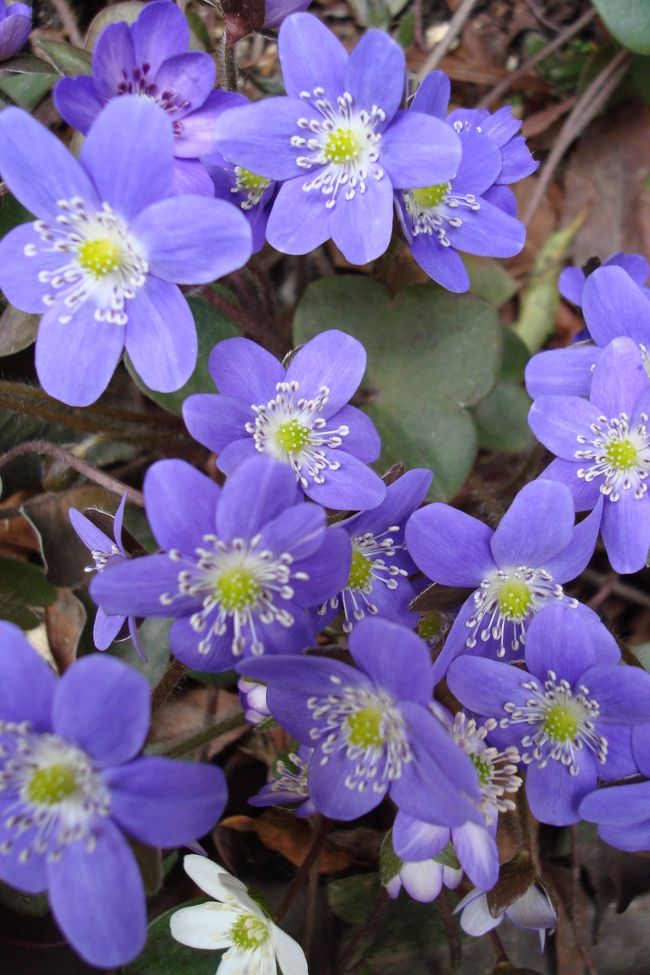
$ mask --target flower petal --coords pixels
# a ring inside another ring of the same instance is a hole
[[[246,435],[245,424],[251,420],[251,410],[243,400],[230,396],[207,394],[195,394],[186,398],[183,404],[183,419],[193,438],[217,454],[229,443]]]
[[[496,529],[490,543],[492,554],[498,567],[507,568],[522,565],[533,567],[544,566],[547,560],[565,549],[571,540],[574,524],[574,506],[570,491],[563,485],[556,482],[537,479],[524,486],[518,493]]]
[[[555,394],[585,397],[589,395],[594,367],[601,353],[597,346],[587,343],[564,349],[555,349],[535,354],[528,362],[525,372],[526,387],[531,398]]]
[[[526,794],[531,811],[540,822],[557,826],[565,826],[579,821],[580,815],[577,809],[585,795],[595,787],[597,778],[596,769],[592,755],[584,750],[577,753],[578,775],[573,775],[560,761],[550,760],[542,769],[534,762],[528,767],[526,775]]]
[[[570,541],[566,548],[545,562],[545,567],[556,582],[562,584],[575,578],[585,569],[593,554],[602,518],[602,510],[606,500],[601,496],[590,514],[574,527]]]
[[[640,349],[632,339],[616,338],[604,349],[594,369],[589,399],[608,417],[615,417],[624,412],[631,416],[638,401],[648,390],[648,378]],[[650,301],[643,299],[648,308],[648,315],[650,319]],[[650,322],[647,336],[650,338]]]
[[[530,690],[526,690],[523,686],[529,675],[517,668],[492,660],[469,656],[463,658],[454,660],[451,664],[447,673],[447,681],[450,689],[465,708],[486,716],[505,717],[504,705],[508,702],[523,706],[530,695]]]
[[[130,27],[124,22],[108,24],[101,33],[94,48],[92,61],[93,77],[97,94],[101,102],[105,103],[118,94],[120,84],[124,79],[125,72],[130,79],[136,66]]]
[[[286,18],[281,27],[278,40],[279,54],[285,88],[289,95],[298,100],[303,90],[311,93],[317,88],[322,89],[323,97],[334,104],[345,88],[345,72],[349,57],[347,52],[335,35],[317,17],[303,13],[298,13]]]
[[[448,586],[475,587],[487,573],[496,566],[489,546],[493,531],[480,521],[449,505],[436,502],[416,511],[407,522],[405,534],[408,551],[419,569],[433,581]]]
[[[345,71],[345,90],[352,95],[353,103],[357,109],[369,112],[376,105],[386,114],[386,125],[392,120],[404,97],[406,89],[405,56],[401,47],[385,32],[378,30],[370,30],[363,34],[350,55]],[[382,164],[385,143],[382,138],[381,147]],[[414,146],[419,144],[416,138]]]
[[[412,241],[410,246],[414,258],[421,268],[435,281],[446,289],[455,293],[463,293],[469,290],[470,286],[469,275],[460,256],[453,247],[443,247],[435,234],[419,234]]]
[[[352,510],[373,509],[385,499],[386,486],[377,474],[355,457],[340,448],[327,452],[329,457],[340,464],[335,471],[326,471],[325,482],[321,484],[310,483],[304,490],[308,497],[326,507],[343,510]]]
[[[380,162],[389,175],[394,187],[408,189],[415,187],[437,185],[447,182],[455,176],[461,165],[461,142],[457,134],[446,121],[412,110],[399,112],[382,137],[380,152]]]
[[[452,839],[455,851],[462,866],[470,881],[482,890],[490,890],[497,881],[499,873],[499,857],[495,835],[483,824],[469,822],[454,828],[452,834]]]
[[[411,103],[411,110],[444,119],[448,109],[451,88],[449,78],[443,71],[432,71],[422,81]]]
[[[97,650],[104,651],[108,649],[115,640],[122,629],[127,618],[123,615],[108,615],[99,607],[97,610],[93,627],[93,641]]]
[[[152,616],[165,618],[192,611],[197,605],[197,597],[175,597],[173,604],[161,603],[161,596],[166,593],[178,594],[179,564],[171,561],[165,553],[129,559],[108,567],[91,581],[90,594],[94,601],[109,613],[124,613],[135,616]]]
[[[217,512],[217,532],[220,538],[227,542],[236,538],[251,539],[269,522],[297,501],[297,489],[294,475],[290,467],[267,457],[259,456],[245,462],[229,477],[222,491]]]
[[[636,498],[632,490],[623,491],[617,503],[606,499],[604,506],[601,529],[603,542],[612,568],[618,573],[634,573],[644,568],[648,560],[650,548],[650,497],[645,493],[642,498]]]
[[[528,421],[537,439],[551,451],[564,460],[574,461],[576,452],[581,446],[577,438],[589,435],[591,425],[597,421],[601,411],[593,404],[576,396],[552,395],[541,397],[533,402],[529,414]]]
[[[159,92],[171,91],[181,99],[184,105],[174,116],[181,120],[193,108],[197,108],[203,104],[214,87],[216,71],[214,61],[210,55],[201,51],[189,51],[174,55],[163,62],[155,75],[154,82]]]
[[[53,670],[28,643],[22,632],[17,626],[5,621],[0,621],[0,719],[5,721],[20,722],[29,720],[36,732],[49,731],[51,727],[51,713],[53,697],[58,682]]]
[[[287,370],[286,382],[299,382],[299,395],[308,399],[316,398],[323,387],[327,387],[329,394],[326,406],[321,412],[324,417],[329,418],[347,404],[359,387],[366,368],[367,356],[362,343],[350,335],[334,328],[319,334],[301,347],[293,358]],[[344,438],[343,449],[347,443]]]
[[[147,386],[159,392],[171,392],[180,389],[189,379],[195,367],[198,347],[196,328],[189,305],[178,287],[151,275],[127,307],[128,320],[125,339],[127,353],[136,371]]]
[[[596,508],[600,514],[599,520],[602,519],[603,506],[598,504],[601,497],[598,480],[588,482],[583,478],[578,478],[577,473],[581,466],[581,462],[556,459],[547,467],[543,470],[540,476],[544,479],[558,481],[566,485],[571,491],[575,507],[577,512],[588,511]]]
[[[188,552],[196,549],[204,540],[205,535],[214,534],[216,526],[216,512],[222,490],[209,478],[183,460],[167,459],[154,463],[145,474],[144,493],[147,517],[158,544],[165,550],[178,549]]]
[[[150,75],[155,75],[163,61],[187,49],[191,40],[188,22],[182,11],[174,5],[167,2],[154,2],[146,5],[139,14],[135,22],[130,28],[136,64],[141,65],[146,64],[150,65]]]
[[[437,856],[450,840],[450,833],[449,828],[428,823],[414,818],[400,810],[398,810],[393,826],[392,837],[393,848],[398,857],[406,861],[423,860]]]
[[[628,826],[642,821],[649,818],[648,811],[650,807],[650,782],[645,782],[619,786],[614,786],[593,791],[580,802],[580,815],[583,819],[605,825],[620,826]]]
[[[214,148],[227,160],[234,165],[243,167],[258,175],[277,180],[290,180],[299,176],[301,184],[308,178],[296,161],[302,150],[291,143],[291,139],[303,132],[298,126],[298,119],[314,117],[315,111],[296,97],[274,97],[227,110],[216,119]]]
[[[308,765],[308,786],[310,798],[320,813],[335,820],[350,821],[359,818],[380,804],[388,790],[389,782],[384,776],[373,779],[372,787],[361,791],[355,786],[346,784],[348,780],[354,776],[356,759],[348,759],[345,748],[325,756],[317,750]]]
[[[586,625],[577,612],[570,605],[562,604],[545,606],[533,618],[528,628],[525,650],[526,667],[543,683],[547,679],[549,670],[555,672],[559,679],[564,679],[573,685],[585,670],[594,665],[598,660],[597,654]]]
[[[79,76],[72,78],[61,78],[55,85],[52,93],[54,102],[59,113],[68,124],[84,134],[88,131],[94,120],[102,110],[103,104],[98,96],[93,77]]]
[[[598,664],[585,671],[581,678],[581,683],[589,689],[589,695],[599,702],[599,721],[625,725],[633,725],[650,721],[650,674],[641,668],[619,665]]]
[[[217,909],[214,901],[179,909],[170,917],[170,931],[174,939],[191,948],[213,950],[231,947],[232,943],[231,930],[241,915],[237,910],[224,907]]]
[[[269,217],[266,234],[268,242],[278,251],[289,254],[307,254],[331,237],[330,226],[331,211],[325,207],[326,199],[319,189],[304,191],[305,177],[301,176],[294,179],[289,179],[281,185]]]
[[[360,622],[350,635],[349,640],[350,651],[357,665],[381,688],[387,689],[399,700],[418,701],[426,706],[431,701],[433,686],[428,648],[422,640],[406,628],[385,620],[366,618]]]
[[[364,192],[357,190],[350,200],[340,191],[336,200],[336,205],[332,208],[329,225],[333,241],[348,261],[353,264],[362,265],[378,258],[385,252],[390,242],[393,224],[393,188],[388,178],[384,175],[380,180],[369,179]]]
[[[210,355],[209,364],[210,373],[219,392],[225,395],[241,399],[249,405],[260,405],[265,404],[276,395],[276,384],[285,380],[285,371],[278,359],[260,345],[246,338],[236,337],[221,341],[215,346]]]
[[[614,339],[620,336],[628,336],[636,342],[648,346],[650,342],[650,303],[644,293],[623,268],[615,266],[602,266],[587,277],[582,297],[583,311],[590,334],[598,345],[605,346]]]
[[[519,253],[524,245],[526,232],[523,223],[486,200],[483,196],[479,201],[480,210],[463,210],[462,223],[460,227],[447,227],[447,235],[453,247],[470,254],[500,257],[510,257]],[[458,217],[455,209],[450,216]]]
[[[308,975],[307,961],[302,947],[292,938],[276,925],[271,922],[270,927],[271,940],[280,970],[285,975]]]

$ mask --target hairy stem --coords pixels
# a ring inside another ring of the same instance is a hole
[[[154,745],[147,749],[147,754],[156,754],[171,758],[178,758],[197,750],[225,733],[246,725],[246,720],[242,711],[235,715],[207,727],[179,743],[172,745],[164,743]]]

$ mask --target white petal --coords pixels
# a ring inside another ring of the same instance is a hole
[[[404,863],[400,871],[401,880],[405,890],[415,900],[425,903],[435,900],[440,892],[443,881],[443,866],[432,859],[421,861],[413,861]]]
[[[183,862],[184,869],[197,886],[216,899],[222,901],[235,901],[239,899],[239,892],[246,894],[246,887],[218,864],[208,858],[194,854],[185,855]]]
[[[468,934],[474,936],[480,936],[497,927],[503,919],[503,915],[497,918],[493,918],[488,909],[486,895],[482,894],[476,898],[463,909],[460,920],[461,928]]]
[[[307,961],[303,950],[298,943],[275,924],[271,924],[271,937],[278,963],[283,975],[308,975]]]
[[[556,916],[552,906],[547,896],[536,884],[532,884],[528,889],[525,894],[507,908],[506,915],[511,921],[521,927],[528,929],[543,929],[555,927]]]
[[[239,916],[239,913],[212,901],[204,904],[183,908],[174,913],[170,919],[170,928],[172,936],[181,943],[190,947],[205,949],[215,949],[227,947],[233,943],[229,932]]]
[[[252,952],[233,947],[223,956],[215,975],[276,975],[276,965],[274,953],[266,947]]]

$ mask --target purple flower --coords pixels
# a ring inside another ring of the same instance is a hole
[[[645,566],[650,546],[650,502],[647,491],[647,479],[650,468],[650,388],[641,352],[631,338],[616,338],[603,350],[594,369],[589,401],[577,396],[563,395],[543,396],[534,401],[529,414],[529,423],[537,439],[558,457],[543,473],[543,477],[561,482],[570,488],[577,510],[598,510],[603,541],[612,567],[619,573],[636,572]],[[609,268],[606,273],[624,273]]]
[[[122,540],[124,511],[127,497],[124,495],[115,513],[112,538],[102,531],[87,517],[75,508],[70,508],[68,512],[70,520],[76,533],[90,551],[95,565],[85,570],[102,572],[108,565],[117,564],[130,558]],[[108,615],[100,606],[96,613],[93,631],[93,638],[96,648],[104,652],[117,639],[125,639],[129,637],[141,658],[146,661],[147,656],[138,639],[136,618],[122,614]]]
[[[432,858],[419,861],[401,861],[398,872],[384,883],[387,892],[392,899],[397,898],[403,886],[409,897],[422,903],[428,903],[434,901],[439,895],[443,885],[450,889],[455,889],[461,883],[463,876],[463,871],[441,863]]]
[[[526,147],[523,137],[514,137],[521,124],[506,107],[493,116],[483,111],[456,111],[446,118],[460,137],[463,155],[456,175],[427,186],[414,185],[395,194],[399,217],[414,258],[428,275],[449,290],[456,292],[466,291],[470,286],[469,275],[458,252],[509,258],[522,249],[525,238],[525,226],[515,218],[516,206],[512,192],[501,184],[522,178],[537,167]],[[428,75],[421,84],[412,103],[411,111],[444,122],[450,95],[450,84],[447,75],[437,71]],[[419,139],[427,139],[424,131]]]
[[[578,807],[583,797],[595,787],[598,778],[611,779],[631,770],[631,725],[650,720],[650,674],[628,666],[617,666],[620,655],[616,642],[603,625],[598,638],[579,615],[565,606],[550,606],[542,610],[530,624],[525,650],[527,673],[517,667],[473,656],[453,661],[447,675],[448,686],[464,707],[499,720],[499,728],[493,732],[493,741],[517,747],[527,767],[526,792],[532,814],[540,821],[554,825],[565,825],[579,821]]]
[[[210,176],[216,197],[232,203],[240,209],[250,224],[253,238],[253,253],[260,251],[265,244],[266,227],[276,191],[276,183],[272,180],[252,172],[240,166],[233,165],[223,158],[220,153],[212,151],[201,159]],[[235,93],[229,93],[233,107],[250,104],[244,96]]]
[[[635,764],[647,781],[610,787],[596,790],[585,797],[580,804],[579,813],[582,818],[598,824],[601,838],[615,848],[631,852],[650,850],[650,723],[636,725],[632,732],[632,750]]]
[[[130,93],[156,103],[167,113],[173,125],[174,191],[178,193],[197,193],[213,196],[212,182],[197,158],[212,150],[214,122],[219,114],[234,103],[230,93],[215,89],[215,66],[213,58],[207,53],[189,50],[190,36],[189,25],[182,11],[173,3],[162,1],[147,4],[131,26],[121,21],[108,25],[102,32],[93,51],[93,75],[61,79],[55,86],[53,94],[57,109],[68,124],[86,134],[103,107],[113,99]]]
[[[541,947],[543,951],[547,929],[552,933],[557,921],[556,913],[548,896],[540,886],[533,882],[526,892],[495,917],[488,906],[487,894],[480,890],[474,889],[461,900],[453,912],[461,912],[460,925],[464,932],[475,937],[479,937],[496,928],[506,917],[519,927],[528,930],[538,930]]]
[[[242,707],[246,721],[252,725],[257,726],[267,721],[271,716],[266,704],[266,687],[241,677],[237,683],[237,687]]]
[[[306,11],[311,4],[311,0],[265,0],[264,26],[267,28],[279,26],[285,18],[294,13]]]
[[[22,3],[8,3],[4,0],[0,0],[0,62],[12,57],[20,51],[26,42],[32,29],[32,10],[29,5]]]
[[[339,588],[349,572],[350,552],[348,536],[341,530],[326,528],[325,512],[319,506],[298,500],[298,492],[290,469],[261,456],[244,463],[227,481],[223,489],[182,460],[163,460],[152,465],[145,476],[144,491],[147,518],[163,552],[112,565],[91,582],[90,595],[109,613],[175,618],[170,631],[170,647],[177,658],[196,670],[227,671],[241,655],[302,651],[315,641],[316,632],[308,612]]]
[[[248,800],[251,805],[259,807],[276,806],[300,804],[295,811],[296,818],[306,818],[316,813],[316,809],[309,797],[309,791],[307,782],[309,761],[313,753],[313,749],[305,745],[301,745],[298,750],[276,761],[269,781],[257,794]]]
[[[637,255],[623,255],[626,260],[625,266],[603,266],[590,274],[583,286],[581,295],[588,336],[595,344],[578,344],[569,348],[548,350],[533,356],[527,365],[525,374],[527,390],[533,399],[552,394],[583,396],[589,396],[595,366],[607,345],[615,338],[628,337],[636,342],[641,352],[646,372],[650,373],[650,303],[647,290],[641,287],[639,280],[647,271],[647,263]],[[630,274],[630,263],[634,257],[644,264],[646,271],[638,270]]]
[[[638,287],[643,288],[650,274],[650,264],[641,254],[627,254],[623,252],[617,252],[599,265],[599,267],[621,267]],[[588,276],[582,267],[570,266],[563,269],[559,276],[558,286],[561,296],[579,307],[582,307],[584,289]],[[590,273],[595,273],[596,268]]]
[[[197,394],[186,398],[182,412],[191,436],[218,454],[217,465],[229,476],[242,461],[259,453],[270,456],[290,468],[307,497],[330,508],[361,509],[377,507],[385,498],[386,488],[380,477],[366,466],[380,456],[380,440],[373,423],[362,411],[347,404],[359,386],[365,370],[366,354],[360,342],[340,330],[325,331],[301,347],[286,369],[272,354],[252,341],[239,337],[222,341],[211,351],[209,371],[221,395]]]
[[[318,611],[328,622],[341,607],[344,615],[343,630],[348,633],[368,614],[377,615],[395,622],[414,628],[418,621],[418,616],[408,609],[417,592],[407,577],[417,571],[404,542],[404,526],[408,518],[421,504],[431,483],[432,473],[424,469],[415,469],[404,474],[388,486],[385,499],[378,507],[337,523],[337,527],[345,530],[351,538],[352,562],[346,586]]]
[[[214,766],[137,756],[145,742],[150,722],[150,691],[146,680],[118,660],[104,656],[89,656],[74,663],[59,680],[15,627],[2,621],[0,629],[0,880],[32,894],[46,890],[58,925],[79,954],[90,964],[110,969],[132,961],[144,947],[146,936],[146,909],[142,877],[126,836],[152,846],[169,847],[188,843],[207,832],[217,820],[226,802],[226,787],[222,772]]]
[[[216,125],[218,151],[231,162],[261,176],[282,181],[267,227],[267,239],[278,251],[303,255],[331,238],[351,264],[365,264],[385,252],[393,229],[393,188],[425,186],[454,177],[460,158],[460,141],[451,127],[436,118],[398,110],[405,94],[405,55],[399,46],[383,32],[373,29],[364,34],[351,55],[319,19],[303,12],[286,18],[279,32],[279,54],[288,97],[267,99],[223,114]]]
[[[398,811],[393,828],[392,840],[395,853],[405,861],[427,861],[442,853],[450,842],[462,868],[473,884],[483,890],[491,889],[497,881],[499,872],[499,856],[496,841],[498,812],[515,809],[515,803],[508,796],[518,791],[522,780],[516,773],[520,757],[517,747],[508,746],[502,751],[486,742],[487,735],[498,726],[493,718],[480,725],[460,711],[453,718],[442,707],[437,706],[436,711],[449,729],[452,737],[460,746],[474,764],[479,782],[480,798],[477,806],[484,820],[480,823],[469,821],[453,828],[433,825]]]
[[[448,825],[482,819],[471,801],[480,799],[475,768],[430,709],[433,687],[427,646],[408,629],[379,619],[366,619],[350,634],[349,647],[357,669],[336,660],[317,657],[279,657],[243,661],[237,668],[242,675],[268,683],[267,702],[272,715],[296,740],[314,749],[307,771],[308,793],[316,809],[328,817],[349,821],[375,808],[387,794],[399,808],[419,818]]]
[[[44,390],[72,407],[91,404],[105,389],[124,350],[146,385],[164,393],[180,388],[190,376],[196,364],[197,338],[191,311],[177,284],[208,282],[243,265],[251,254],[251,232],[245,219],[231,206],[195,195],[170,197],[173,161],[171,124],[163,111],[147,99],[128,95],[109,104],[93,125],[77,161],[51,132],[21,110],[11,107],[0,114],[0,173],[12,192],[38,219],[11,230],[0,244],[0,284],[10,302],[23,311],[43,314],[36,341],[36,368]]]
[[[602,504],[591,516],[574,526],[575,514],[570,492],[554,482],[537,480],[525,486],[517,495],[495,531],[476,519],[448,505],[436,503],[421,509],[411,516],[406,528],[406,539],[409,552],[417,565],[434,582],[447,586],[470,587],[474,590],[460,609],[441,654],[434,663],[435,682],[443,677],[451,661],[460,654],[476,653],[508,660],[515,658],[526,642],[527,628],[534,614],[550,603],[559,601],[577,608],[589,626],[600,627],[597,615],[564,594],[562,585],[581,573],[591,558],[597,537]]]

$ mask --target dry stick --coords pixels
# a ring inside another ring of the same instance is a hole
[[[74,45],[81,48],[84,42],[83,37],[79,29],[73,12],[67,0],[51,0],[52,5],[55,9],[69,38]]]
[[[555,38],[523,63],[514,71],[495,86],[478,104],[478,108],[488,108],[500,100],[505,93],[512,86],[553,53],[562,47],[575,35],[579,33],[596,15],[596,8],[590,8],[587,12],[566,28]]]
[[[522,219],[524,224],[528,225],[540,205],[556,169],[568,148],[587,126],[603,106],[621,81],[627,70],[631,56],[627,50],[621,50],[597,76],[583,93],[568,116],[552,149],[542,169],[530,201]]]
[[[495,930],[488,932],[488,937],[492,945],[498,963],[504,962],[508,964],[510,960],[501,940]]]
[[[0,470],[17,458],[33,453],[45,455],[65,464],[84,476],[89,480],[115,494],[120,495],[126,494],[128,501],[144,508],[144,498],[141,492],[110,476],[72,453],[64,448],[46,441],[35,440],[20,444],[0,456]]]
[[[331,827],[331,822],[327,817],[319,816],[317,824],[309,851],[297,871],[285,896],[274,918],[275,922],[279,923],[288,911],[303,885],[313,865],[318,859],[327,836]]]
[[[309,962],[314,960],[311,957],[313,946],[313,941],[317,908],[318,888],[320,872],[320,861],[323,850],[322,845],[309,871],[307,885],[307,900],[305,918],[303,941],[303,949]]]
[[[449,51],[470,15],[478,0],[463,0],[449,23],[447,32],[425,61],[416,77],[416,81],[421,82],[425,76],[437,67],[442,59]]]
[[[617,579],[612,587],[611,591],[625,599],[637,605],[650,609],[650,596],[630,585],[623,583]],[[600,587],[608,583],[610,578],[609,576],[588,568],[583,573],[581,578],[595,586]]]
[[[171,661],[167,669],[153,691],[152,700],[152,713],[158,711],[166,702],[185,674],[185,667],[180,661],[174,658]]]

